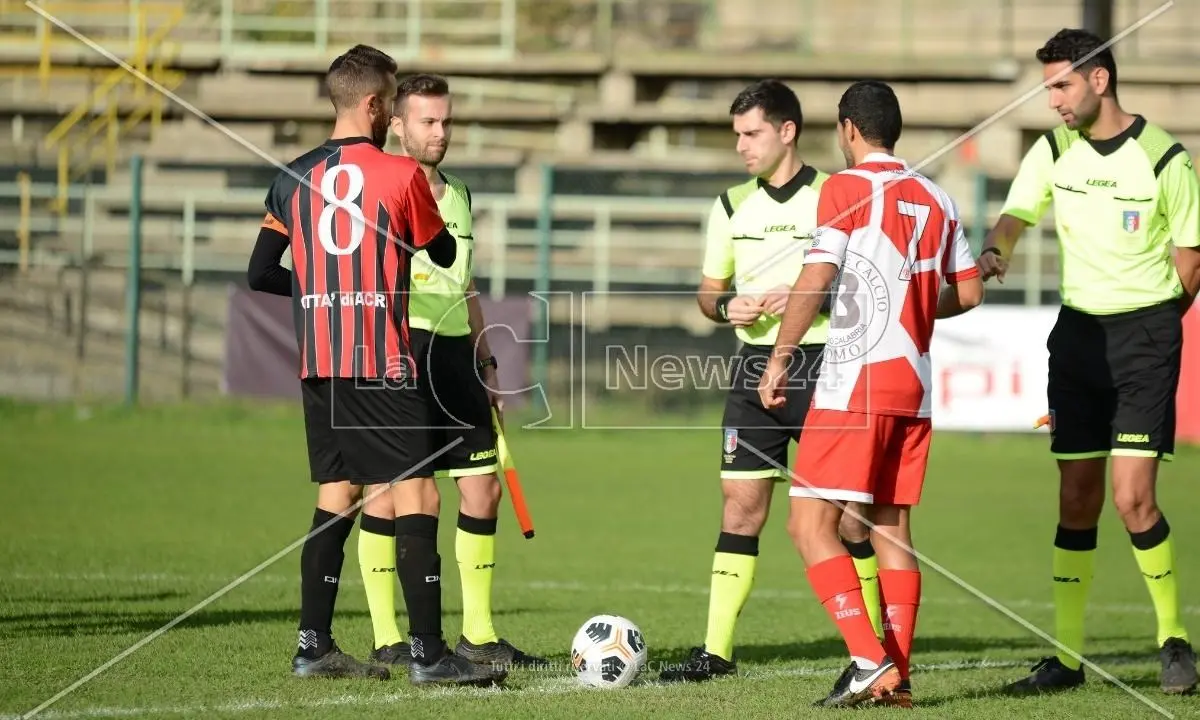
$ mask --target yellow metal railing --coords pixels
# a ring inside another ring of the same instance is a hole
[[[158,131],[166,98],[158,88],[148,87],[148,80],[171,92],[184,81],[184,73],[166,68],[175,50],[166,40],[185,16],[183,5],[174,3],[151,3],[129,0],[125,2],[56,3],[43,5],[48,13],[74,17],[93,13],[108,14],[125,13],[129,16],[131,54],[125,61],[129,68],[120,66],[88,75],[93,85],[91,92],[43,138],[46,149],[57,150],[57,193],[52,206],[62,215],[67,211],[69,185],[102,163],[110,174],[115,170],[120,139],[149,118],[151,137]],[[62,72],[50,66],[51,31],[47,27],[41,34],[42,60],[38,72],[45,88],[50,76]],[[153,20],[157,20],[153,32],[147,31]]]

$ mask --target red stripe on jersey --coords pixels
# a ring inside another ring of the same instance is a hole
[[[335,361],[335,374],[340,377],[350,376],[354,375],[354,348],[355,306],[344,302],[333,307],[333,312],[337,312],[341,331],[340,348],[333,348]],[[353,254],[338,254],[334,259],[337,264],[338,286],[343,298],[355,299],[354,291],[360,287],[358,279],[353,276]],[[352,214],[340,208],[333,213],[334,239],[340,249],[350,248],[354,242]],[[351,182],[349,173],[343,172],[335,179],[334,187],[335,197],[354,202],[357,197],[348,197]],[[361,247],[354,251],[360,252]]]
[[[373,348],[376,329],[375,322],[377,313],[375,306],[363,309],[362,316],[362,326],[363,350],[360,361],[361,365],[360,370],[365,377],[375,377],[376,365],[375,353]],[[363,293],[369,293],[373,296],[380,293],[379,278],[379,266],[378,262],[379,254],[376,248],[376,241],[372,239],[370,253],[364,251],[361,255],[362,260],[363,284]],[[367,228],[367,233],[373,236],[377,234],[377,228]]]
[[[385,332],[384,362],[389,377],[393,377],[399,366],[402,343],[407,340],[406,333],[402,341],[401,336],[402,328],[397,327],[397,319],[406,315],[403,305],[403,299],[400,293],[399,281],[404,263],[399,246],[389,238],[383,252],[385,280],[389,304],[388,322]]]
[[[309,226],[311,230],[310,242],[314,248],[314,260],[313,267],[314,287],[309,291],[323,297],[312,308],[312,325],[316,343],[316,372],[318,377],[333,377],[333,367],[329,317],[331,308],[324,306],[323,298],[329,291],[327,280],[327,265],[329,259],[320,240],[320,219],[324,202],[320,191],[327,165],[323,162],[315,166],[310,177],[313,200],[310,204]]]
[[[307,287],[306,274],[308,267],[309,251],[303,233],[303,226],[298,223],[290,231],[290,240],[294,277],[301,296],[311,292],[311,288]],[[306,351],[311,335],[311,329],[302,311],[300,317],[301,328],[299,345],[300,353],[300,377],[308,377],[311,369],[308,363],[308,355]],[[300,194],[302,190],[293,193],[291,197],[291,218],[300,219]],[[298,300],[293,298],[294,303]]]

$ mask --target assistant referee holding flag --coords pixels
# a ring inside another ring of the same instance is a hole
[[[985,279],[995,276],[1002,282],[1016,242],[1025,228],[1038,222],[1053,199],[1061,259],[1061,311],[1049,337],[1048,398],[1052,450],[1060,470],[1059,518],[1053,560],[1057,640],[1081,655],[1086,598],[1093,574],[1099,517],[1104,503],[1106,460],[1112,456],[1113,501],[1129,535],[1156,612],[1163,692],[1185,694],[1197,686],[1195,657],[1180,616],[1174,549],[1168,522],[1156,504],[1156,479],[1160,460],[1170,460],[1174,450],[1175,404],[1182,352],[1182,319],[1200,284],[1200,184],[1187,151],[1164,130],[1122,109],[1117,100],[1117,68],[1112,54],[1100,38],[1084,30],[1063,29],[1035,54],[1044,67],[1050,105],[1065,123],[1039,138],[1024,158],[999,219],[986,240],[979,262]],[[1084,683],[1082,664],[1068,652],[1039,661],[1030,675],[1006,687],[1012,693],[1033,693],[1071,688]]]

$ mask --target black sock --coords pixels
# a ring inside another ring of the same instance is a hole
[[[424,665],[436,663],[444,655],[445,647],[442,635],[440,559],[437,548],[438,518],[430,515],[412,514],[396,518],[396,571],[401,584],[410,622],[412,653],[413,659]]]
[[[759,537],[755,536],[739,535],[722,531],[718,537],[715,552],[751,556],[757,557],[759,553]]]
[[[841,537],[841,542],[853,559],[865,560],[873,556],[875,552],[869,538],[861,541],[850,541]]]
[[[353,520],[318,508],[314,513],[310,534],[303,546],[301,558],[301,605],[298,647],[298,654],[309,659],[320,658],[332,648],[331,628],[340,575],[344,559],[344,545],[354,526]]]

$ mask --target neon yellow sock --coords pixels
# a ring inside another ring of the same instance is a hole
[[[363,514],[363,522],[358,535],[358,556],[363,583],[372,622],[375,649],[400,642],[404,638],[397,627],[395,601],[396,568],[394,522]],[[392,534],[385,535],[370,531],[367,527],[375,528],[378,523],[378,529],[388,528]]]
[[[1084,638],[1084,617],[1088,594],[1094,573],[1095,550],[1074,551],[1055,547],[1053,561],[1055,616],[1056,638],[1062,644],[1082,656]],[[1065,652],[1059,651],[1056,655],[1062,664],[1071,669],[1078,669],[1081,664],[1078,660]]]
[[[462,633],[468,642],[477,645],[497,641],[498,637],[493,626],[491,603],[492,582],[495,559],[495,534],[493,525],[491,534],[476,534],[460,528],[456,531],[455,551],[461,580],[463,609],[463,620]]]
[[[862,589],[862,593],[867,612],[877,637],[883,638],[880,596],[878,577],[878,568],[877,557],[873,554],[865,558],[852,558]]]
[[[710,600],[705,650],[726,660],[732,660],[733,638],[737,619],[750,593],[758,556],[720,552],[716,552],[714,557],[710,589]]]
[[[1173,540],[1168,536],[1164,541],[1152,548],[1141,550],[1135,547],[1133,551],[1138,565],[1143,575],[1154,606],[1157,618],[1157,642],[1160,647],[1168,638],[1178,638],[1185,641],[1189,640],[1187,631],[1181,622],[1179,610],[1179,599],[1174,559]]]

